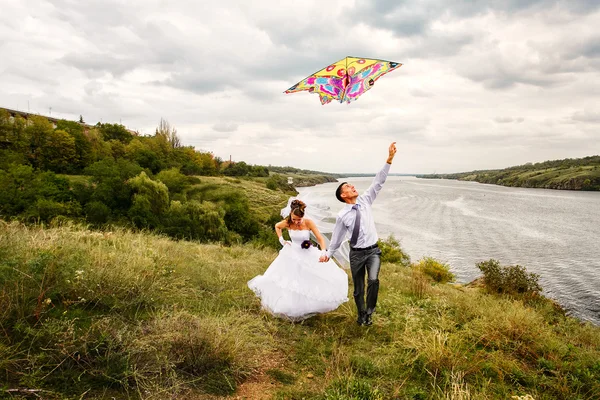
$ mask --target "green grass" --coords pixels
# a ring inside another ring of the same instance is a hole
[[[553,303],[542,298],[528,300],[490,295],[475,287],[436,283],[416,269],[390,263],[382,264],[379,305],[372,328],[356,326],[354,305],[348,302],[333,312],[295,324],[274,318],[264,312],[245,282],[264,271],[278,253],[249,245],[228,247],[171,240],[155,235],[125,231],[91,231],[79,226],[43,228],[0,222],[0,389],[3,395],[26,399],[26,390],[38,390],[47,399],[159,399],[170,398],[205,399],[227,398],[272,399],[499,399],[530,395],[535,399],[598,399],[600,395],[600,328],[567,317]]]

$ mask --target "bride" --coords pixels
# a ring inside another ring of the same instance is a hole
[[[304,217],[306,204],[300,200],[296,199],[291,202],[290,206],[282,210],[282,216],[288,217],[275,225],[276,232],[283,247],[280,251],[278,256],[271,264],[263,275],[259,275],[248,282],[249,288],[253,290],[261,300],[262,307],[276,316],[294,321],[300,321],[316,314],[329,312],[348,300],[348,275],[332,261],[324,262],[319,262],[319,258],[325,251],[325,241],[313,220]],[[309,236],[312,232],[321,246],[322,252],[313,246]],[[282,230],[287,228],[292,242],[285,241],[282,235]]]

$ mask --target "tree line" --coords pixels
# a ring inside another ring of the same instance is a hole
[[[13,117],[5,110],[0,110],[0,218],[16,218],[27,222],[46,223],[58,218],[80,221],[96,226],[110,224],[153,230],[178,238],[229,243],[236,241],[247,241],[268,235],[262,233],[273,221],[261,221],[251,213],[247,197],[243,190],[201,182],[201,176],[264,177],[270,189],[293,191],[282,176],[276,175],[269,178],[269,168],[242,162],[226,162],[209,152],[182,145],[176,130],[163,119],[153,135],[140,136],[119,124],[99,123],[92,127],[74,121],[60,120],[54,124],[41,116],[32,116],[27,119],[17,115]]]
[[[535,163],[528,163],[499,170],[477,170],[469,172],[442,174],[417,175],[421,178],[438,179],[451,179],[471,181],[514,187],[543,188],[551,189],[600,191],[600,156],[595,155],[581,158],[571,159],[551,160]]]

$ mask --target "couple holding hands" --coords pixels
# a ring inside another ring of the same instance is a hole
[[[335,309],[341,304],[347,301],[348,283],[347,274],[331,260],[347,237],[350,236],[350,246],[349,259],[354,289],[353,293],[358,315],[357,324],[368,326],[372,325],[372,315],[375,310],[378,296],[380,260],[381,251],[377,245],[378,237],[371,209],[371,205],[385,182],[396,151],[395,141],[389,147],[389,154],[383,168],[378,172],[370,186],[361,196],[352,184],[344,182],[338,186],[334,196],[345,205],[337,215],[329,246],[326,250],[326,241],[313,220],[305,217],[306,204],[297,199],[282,211],[282,215],[285,219],[275,225],[275,229],[283,248],[265,272],[249,281],[248,285],[261,300],[262,307],[276,316],[295,321],[300,321],[316,314],[329,312]],[[310,237],[311,232],[319,243],[321,251],[311,246]],[[285,241],[282,236],[282,229],[287,229],[292,242]],[[365,301],[365,275],[367,279],[366,302]]]

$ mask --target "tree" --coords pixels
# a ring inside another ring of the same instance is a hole
[[[46,169],[59,173],[71,172],[73,166],[77,161],[77,157],[75,139],[64,130],[56,130],[48,133],[45,141],[40,150],[40,166]]]
[[[85,123],[83,118],[81,114],[79,118],[79,123],[83,124],[84,123]]]
[[[186,187],[190,185],[188,179],[185,175],[181,174],[178,168],[173,168],[162,171],[156,175],[156,179],[164,183],[168,188],[170,193],[179,193],[183,191]]]
[[[106,141],[113,139],[118,140],[122,142],[127,144],[133,139],[133,135],[121,124],[98,123],[96,126],[99,131],[102,135],[103,139]]]
[[[166,212],[169,207],[169,201],[168,188],[164,183],[153,181],[142,171],[139,175],[129,180],[128,184],[132,189],[134,193],[132,206],[128,213],[133,223],[140,228],[156,228],[160,226],[160,217]]]
[[[156,136],[164,137],[166,141],[170,144],[171,148],[176,148],[181,147],[181,141],[177,134],[177,130],[173,127],[171,127],[167,120],[161,119],[158,127],[156,130]]]
[[[41,150],[45,143],[47,138],[53,131],[53,126],[45,117],[37,116],[32,116],[29,120],[30,124],[25,129],[26,133],[29,138],[29,150],[28,155],[34,167],[40,167],[40,162]]]
[[[241,162],[232,163],[227,166],[223,172],[224,175],[233,176],[244,176],[248,175],[249,172],[251,167],[247,165],[244,161],[239,161]]]
[[[103,140],[102,135],[99,130],[96,128],[88,131],[87,135],[90,145],[90,158],[92,162],[98,161],[112,156],[112,149],[109,143]]]
[[[64,120],[59,120],[56,124],[56,128],[67,132],[75,139],[76,159],[76,167],[80,170],[91,164],[93,162],[92,149],[92,144],[84,132],[84,127],[77,122]]]

